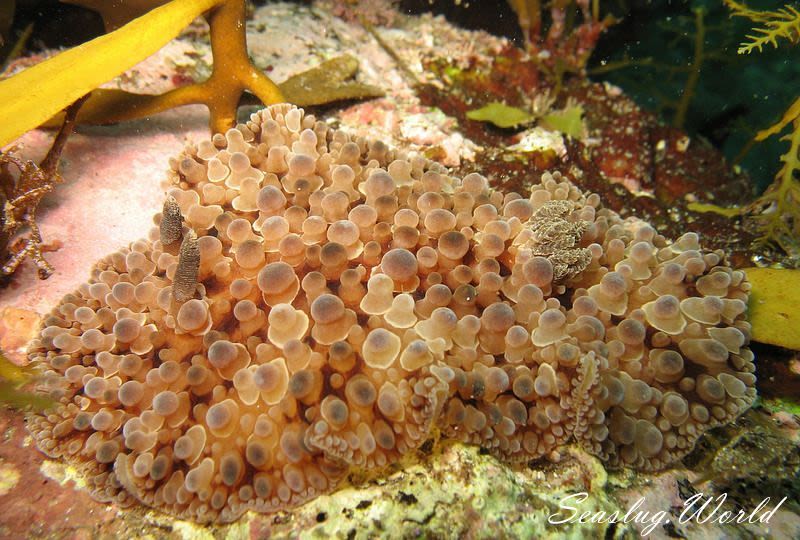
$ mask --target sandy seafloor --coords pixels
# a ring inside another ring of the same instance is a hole
[[[234,525],[203,527],[144,508],[123,509],[92,501],[74,471],[39,454],[28,437],[20,414],[0,410],[0,538],[210,538],[531,537],[625,538],[637,536],[649,523],[549,524],[547,518],[565,495],[588,491],[589,497],[580,509],[624,512],[643,496],[642,511],[665,512],[649,538],[800,538],[798,500],[788,500],[767,524],[681,523],[679,518],[684,502],[695,493],[729,493],[735,504],[747,505],[781,489],[797,495],[799,419],[786,412],[771,415],[764,409],[749,412],[738,424],[708,438],[712,459],[702,453],[659,474],[604,470],[598,459],[569,448],[558,462],[509,467],[472,447],[443,443],[427,444],[403,462],[376,477],[351,476],[340,489],[292,511],[269,515],[248,514]],[[32,264],[24,263],[8,287],[0,290],[0,343],[19,359],[37,318],[88,277],[94,261],[146,234],[163,202],[165,173],[169,157],[176,155],[185,143],[209,136],[203,107],[190,107],[113,127],[81,127],[69,140],[60,169],[66,181],[40,206],[39,221],[46,243],[61,246],[45,255],[57,272],[46,281],[38,280]],[[386,98],[329,109],[343,128],[406,148],[421,149],[436,146],[446,165],[466,167],[484,149],[458,131],[458,123],[441,111],[422,105],[408,79],[393,59],[361,25],[336,19],[321,7],[309,8],[285,3],[259,8],[248,25],[249,50],[256,63],[278,81],[345,52],[360,59],[359,80],[385,88]],[[382,38],[394,48],[417,78],[435,83],[434,76],[423,71],[423,59],[445,58],[455,66],[475,58],[486,60],[508,44],[498,37],[456,29],[441,18],[396,16],[393,28],[376,27]],[[164,91],[182,77],[202,78],[208,72],[209,50],[199,33],[181,37],[110,85],[145,92]],[[45,153],[53,134],[36,130],[20,138],[25,158],[38,159]]]

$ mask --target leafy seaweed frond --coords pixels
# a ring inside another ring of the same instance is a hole
[[[762,235],[759,239],[761,243],[775,243],[787,253],[797,251],[800,237],[800,110],[796,110],[797,115],[791,119],[792,129],[788,134],[783,136],[780,140],[789,142],[789,149],[780,159],[783,165],[777,175],[775,181],[750,207],[757,212]],[[762,133],[766,136],[780,126],[786,117],[780,122]]]
[[[537,122],[542,127],[550,131],[554,131],[580,140],[586,136],[586,125],[583,117],[584,113],[583,107],[571,98],[567,99],[565,106],[560,109],[554,108],[555,98],[547,91],[535,97],[529,107],[523,109],[494,101],[480,108],[466,111],[467,119],[491,123],[498,127],[505,129],[528,125]]]
[[[762,141],[785,130],[791,124],[791,131],[779,139],[790,143],[788,150],[780,159],[782,165],[772,185],[748,207],[749,212],[755,215],[761,234],[756,243],[776,245],[788,254],[796,254],[800,248],[800,96],[785,112],[780,120],[771,126],[758,132],[753,141]],[[722,0],[732,11],[732,16],[744,17],[761,26],[753,29],[756,35],[748,35],[749,42],[744,42],[738,50],[739,54],[747,54],[756,49],[761,52],[764,45],[771,44],[777,49],[779,38],[787,40],[792,44],[800,44],[800,11],[794,6],[787,4],[782,8],[772,11],[762,11],[754,10],[735,0]]]
[[[746,35],[749,41],[743,42],[738,50],[738,54],[748,54],[756,49],[760,52],[764,46],[770,44],[774,47],[778,48],[778,39],[785,39],[794,44],[800,43],[800,12],[795,6],[787,4],[782,8],[771,11],[760,11],[752,9],[734,0],[724,0],[727,7],[732,10],[732,16],[747,18],[758,25],[752,29],[753,34]]]

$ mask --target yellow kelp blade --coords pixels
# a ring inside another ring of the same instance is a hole
[[[752,326],[752,338],[756,341],[796,350],[800,350],[800,270],[764,268],[749,268],[744,270],[752,287],[748,307],[749,319]]]
[[[290,98],[292,103],[302,107],[325,104],[341,100],[366,99],[385,95],[380,88],[353,81],[359,66],[358,61],[347,54],[324,62],[318,66],[293,76],[277,86],[282,94]],[[78,124],[105,125],[148,116],[189,103],[205,103],[206,97],[196,85],[189,85],[158,95],[132,93],[117,89],[102,88],[94,90],[88,100],[81,106],[77,119]],[[63,121],[63,114],[59,113],[48,120],[43,126],[54,128],[60,126]]]
[[[119,29],[59,54],[18,74],[0,82],[0,147],[11,142],[24,133],[38,126],[82,96],[118,75],[159,50],[198,16],[224,0],[174,0],[169,3],[157,8],[134,20]]]

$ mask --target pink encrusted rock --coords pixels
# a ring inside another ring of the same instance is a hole
[[[186,138],[197,137],[207,133],[202,108],[193,107],[180,111],[167,113],[155,119],[133,122],[121,126],[98,128],[80,128],[71,138],[65,149],[59,171],[66,181],[44,199],[38,210],[37,219],[46,244],[60,246],[57,250],[45,252],[45,257],[57,271],[45,281],[38,280],[32,264],[26,261],[15,274],[8,287],[0,290],[0,303],[45,313],[65,294],[74,288],[75,282],[85,279],[97,259],[138,237],[144,236],[152,225],[152,216],[159,211],[164,199],[162,182],[164,163],[184,146]],[[52,138],[50,131],[34,130],[19,139],[23,158],[38,161],[48,151]]]

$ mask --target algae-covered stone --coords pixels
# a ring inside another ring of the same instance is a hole
[[[567,496],[588,493],[582,503],[568,502],[580,512],[618,511],[616,503],[605,494],[606,472],[597,459],[579,450],[569,449],[559,464],[507,466],[475,447],[452,443],[435,448],[429,456],[421,452],[402,463],[395,473],[372,478],[350,477],[350,484],[327,496],[320,497],[288,514],[273,518],[248,514],[251,534],[255,537],[288,538],[293,537],[310,538],[369,538],[380,537],[403,538],[429,537],[440,538],[562,538],[616,537],[625,535],[628,527],[622,523],[607,531],[609,524],[572,523],[572,510],[566,509],[559,515],[559,503]],[[551,525],[550,521],[568,521]]]
[[[309,106],[325,104],[343,100],[366,99],[376,97],[382,97],[385,93],[379,88],[353,80],[359,68],[358,60],[349,55],[343,55],[324,62],[316,67],[291,77],[279,85],[282,92],[286,95],[291,97],[291,102],[301,106]]]
[[[18,483],[20,476],[19,472],[16,467],[12,464],[4,462],[4,460],[0,459],[0,496],[3,496],[9,493]]]

